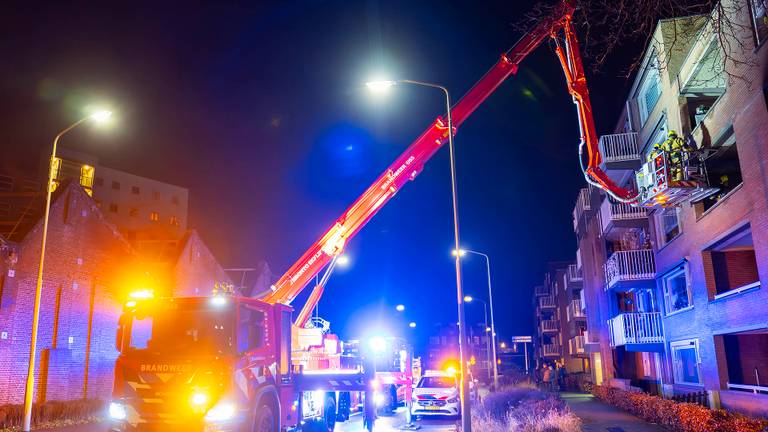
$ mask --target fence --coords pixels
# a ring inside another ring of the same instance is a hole
[[[668,397],[666,398],[678,402],[691,403],[699,405],[704,407],[709,408],[709,399],[707,390],[702,390],[702,391],[683,394]]]

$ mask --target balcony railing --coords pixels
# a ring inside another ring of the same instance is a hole
[[[613,318],[608,321],[611,341],[611,346],[620,346],[630,344],[640,344],[663,343],[664,341],[662,324],[660,312],[633,312],[631,313],[623,313]]]
[[[591,210],[590,195],[590,188],[581,188],[576,200],[575,206],[573,211],[573,215],[574,231],[578,231],[579,222],[585,212]]]
[[[647,209],[641,207],[637,207],[623,203],[617,203],[606,197],[602,202],[600,212],[603,223],[603,227],[607,226],[610,221],[616,221],[640,219],[644,219],[648,217]]]
[[[645,280],[654,279],[656,271],[653,251],[649,249],[631,250],[614,252],[609,258],[604,265],[604,270],[606,282],[606,290],[610,289],[616,284],[620,282]]]
[[[559,324],[557,320],[542,320],[541,323],[542,331],[545,332],[555,332],[559,331]]]
[[[569,353],[572,355],[581,354],[585,354],[585,338],[582,334],[569,340]]]
[[[542,347],[542,354],[545,356],[560,356],[560,346],[556,344],[543,344]]]
[[[582,308],[580,299],[571,300],[571,304],[568,306],[567,311],[568,321],[572,320],[575,318],[583,318],[586,316]]]
[[[621,162],[640,161],[641,157],[639,152],[639,148],[637,140],[637,133],[633,132],[624,133],[605,135],[601,136],[599,140],[599,146],[605,163],[608,164],[616,162]]]
[[[553,308],[557,307],[555,302],[554,297],[550,296],[539,297],[539,304],[540,308]]]
[[[550,294],[548,286],[544,285],[539,285],[534,288],[535,297],[536,296],[547,296]]]
[[[567,269],[567,278],[569,283],[579,283],[583,281],[583,278],[581,273],[578,269],[576,264],[570,264]]]

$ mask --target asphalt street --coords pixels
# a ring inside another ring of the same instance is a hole
[[[455,432],[458,419],[446,418],[436,418],[434,419],[423,418],[416,419],[415,423],[420,431],[439,432]],[[392,416],[382,416],[377,419],[374,430],[377,432],[400,431],[401,426],[406,424],[405,408],[400,407]],[[92,423],[87,424],[49,429],[45,429],[46,432],[104,432],[108,429],[105,423]],[[363,432],[362,416],[359,413],[352,416],[348,421],[336,424],[335,432]]]

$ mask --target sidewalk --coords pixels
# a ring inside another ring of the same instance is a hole
[[[658,425],[651,424],[624,411],[613,407],[600,401],[590,394],[582,393],[572,393],[564,392],[559,394],[566,402],[571,409],[578,417],[582,419],[584,432],[663,432],[668,430]]]

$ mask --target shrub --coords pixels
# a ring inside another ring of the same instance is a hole
[[[482,403],[473,409],[473,428],[485,432],[507,432],[511,431],[530,432],[573,432],[580,431],[580,421],[566,406],[565,402],[556,396],[534,389],[523,387],[516,387],[489,394],[484,398]]]
[[[673,431],[684,432],[761,432],[768,428],[768,420],[750,418],[743,415],[725,410],[711,410],[699,405],[688,403],[680,403],[644,393],[603,386],[594,386],[593,393],[600,400],[629,412],[647,421],[667,426]]]
[[[63,421],[76,422],[82,422],[91,419],[103,411],[105,406],[103,401],[96,399],[87,399],[85,400],[61,401],[51,401],[40,404],[34,404],[32,410],[32,421],[33,425],[40,425]],[[10,404],[0,406],[0,428],[4,429],[6,428],[21,427],[23,418],[23,405],[11,405]]]

